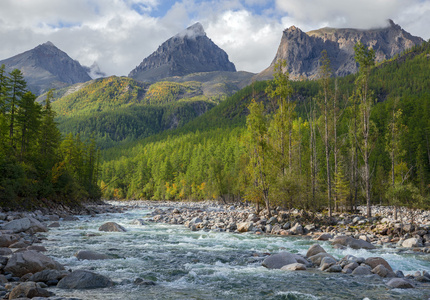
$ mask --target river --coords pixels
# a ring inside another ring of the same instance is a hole
[[[94,216],[78,216],[80,221],[61,221],[61,227],[50,229],[43,244],[48,250],[48,254],[70,269],[85,268],[109,277],[118,284],[111,288],[88,290],[71,290],[51,289],[57,296],[72,297],[83,299],[123,300],[138,299],[314,299],[430,299],[430,285],[423,285],[419,288],[402,290],[398,289],[389,289],[385,284],[386,280],[380,278],[376,275],[360,277],[338,273],[325,273],[315,269],[290,272],[275,270],[269,270],[261,266],[263,254],[284,251],[305,254],[307,250],[315,241],[301,237],[260,236],[248,233],[242,234],[219,232],[193,232],[183,226],[148,222],[144,225],[132,225],[132,220],[149,217],[151,212],[148,208],[140,207],[123,213],[105,214]],[[399,252],[393,249],[381,248],[371,251],[349,249],[345,250],[333,249],[328,242],[320,242],[326,251],[338,258],[350,254],[363,257],[380,256],[387,260],[394,270],[401,270],[406,274],[425,270],[430,272],[430,255],[411,252]],[[80,250],[89,250],[111,255],[113,259],[89,261],[80,261],[73,255]],[[128,230],[124,233],[99,232],[98,227],[108,221],[118,222]],[[140,286],[133,283],[136,277],[156,282],[155,286]]]

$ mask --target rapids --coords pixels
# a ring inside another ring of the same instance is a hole
[[[183,226],[147,222],[146,225],[132,225],[133,219],[150,217],[151,210],[141,207],[122,213],[87,216],[79,216],[79,221],[62,221],[60,228],[51,228],[43,244],[48,250],[47,254],[73,270],[81,268],[90,269],[97,273],[107,276],[117,283],[113,288],[88,290],[71,290],[51,289],[57,296],[104,300],[119,299],[125,300],[140,299],[315,299],[430,299],[430,285],[423,285],[418,288],[405,290],[388,288],[385,284],[386,280],[375,275],[362,277],[335,273],[325,273],[315,269],[291,272],[276,270],[269,270],[261,266],[264,254],[286,251],[304,254],[315,241],[302,237],[288,237],[218,232],[191,231]],[[350,254],[363,257],[380,256],[386,259],[395,270],[400,269],[406,274],[425,270],[430,271],[430,255],[411,252],[400,252],[394,249],[380,248],[372,251],[347,249],[343,250],[333,249],[328,242],[319,242],[325,250],[338,258]],[[80,250],[90,250],[110,255],[114,258],[106,260],[80,261],[73,255]],[[99,232],[98,227],[108,221],[117,222],[128,230],[124,233]],[[156,282],[156,286],[140,286],[133,283],[136,277]]]

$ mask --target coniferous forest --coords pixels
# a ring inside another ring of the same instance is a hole
[[[424,43],[388,61],[375,65],[373,51],[358,43],[355,48],[355,58],[359,68],[359,73],[335,79],[330,72],[330,63],[323,51],[320,62],[320,80],[291,81],[285,71],[288,62],[278,62],[273,80],[254,83],[233,95],[206,113],[177,129],[163,132],[129,144],[103,151],[99,184],[105,198],[129,199],[182,200],[216,199],[221,200],[245,200],[269,207],[277,205],[315,210],[326,209],[330,213],[364,204],[402,205],[411,208],[427,208],[430,203],[429,193],[430,175],[430,43]]]
[[[48,206],[55,203],[73,206],[79,203],[83,200],[100,199],[101,193],[97,183],[99,171],[99,156],[94,141],[82,140],[79,135],[70,134],[62,137],[55,120],[56,114],[52,108],[53,92],[49,92],[43,104],[36,103],[36,96],[27,90],[26,83],[20,70],[16,69],[9,73],[5,72],[5,68],[3,64],[0,68],[0,201],[0,207],[28,209],[33,207]]]

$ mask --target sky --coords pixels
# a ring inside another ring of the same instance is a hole
[[[308,31],[324,27],[349,28],[376,28],[386,26],[387,20],[391,19],[407,31],[426,40],[430,40],[430,0],[177,0],[0,0],[0,61],[33,48],[40,44],[50,41],[72,58],[79,61],[82,65],[89,66],[96,62],[102,71],[109,75],[125,76],[146,57],[156,50],[163,42],[196,22],[201,22],[208,37],[221,48],[226,51],[237,70],[257,73],[269,66],[275,55],[280,42],[283,30],[293,25],[304,31]]]

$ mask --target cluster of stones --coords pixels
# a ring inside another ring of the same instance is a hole
[[[390,218],[393,210],[388,208],[380,209],[386,216],[378,216],[368,219],[361,215],[340,214],[335,217],[327,218],[315,213],[313,217],[313,222],[309,223],[308,218],[304,217],[305,212],[297,210],[285,211],[279,208],[273,210],[269,218],[266,209],[257,214],[253,208],[242,205],[238,206],[218,205],[209,202],[199,203],[157,203],[146,203],[154,209],[152,221],[174,224],[182,224],[188,227],[193,231],[202,230],[234,232],[251,232],[256,234],[293,235],[301,235],[320,236],[320,239],[329,239],[339,235],[351,236],[356,239],[361,239],[375,245],[383,245],[387,247],[397,247],[412,248],[416,251],[430,253],[430,213],[422,213],[420,218],[415,220],[422,222],[415,224],[405,224]],[[163,209],[166,205],[171,207]],[[327,234],[321,236],[321,232]],[[385,210],[390,210],[390,214]]]
[[[385,279],[386,285],[391,288],[413,288],[417,285],[423,282],[430,282],[430,274],[425,271],[421,272],[417,271],[415,274],[405,276],[401,270],[394,271],[387,261],[380,257],[372,257],[366,258],[348,255],[339,260],[327,252],[318,244],[314,244],[308,250],[305,256],[298,254],[282,252],[266,257],[262,263],[263,266],[270,269],[280,269],[286,271],[305,271],[311,268],[316,268],[324,272],[350,274],[353,276],[365,276],[373,275],[378,278]],[[336,240],[333,242],[345,245],[353,243],[351,236]]]
[[[60,226],[59,220],[70,221],[77,220],[70,209],[65,208],[54,211],[57,213],[44,214],[41,210],[33,213],[7,212],[9,213],[0,212],[0,299],[29,299],[41,297],[49,299],[65,299],[56,296],[46,288],[53,286],[65,289],[81,289],[105,287],[113,285],[112,281],[106,277],[87,270],[67,270],[58,262],[44,254],[47,249],[40,244],[44,238],[43,233],[48,231],[50,227],[56,227]],[[120,211],[125,208],[119,208],[108,205],[79,208],[79,213],[94,214]]]

